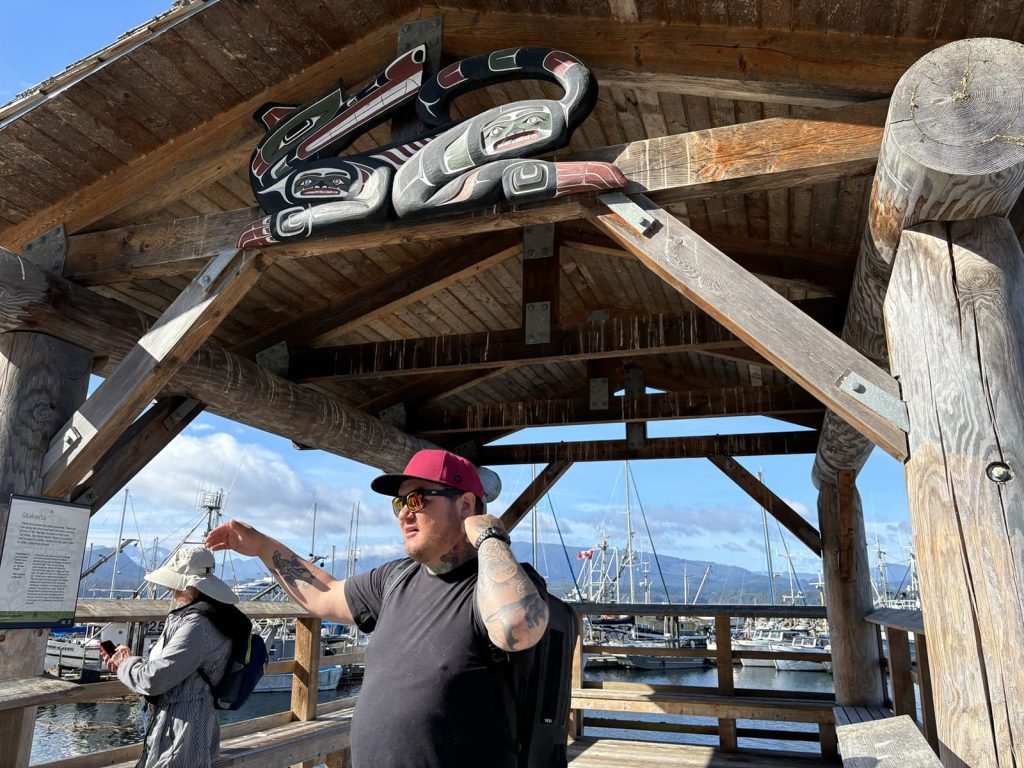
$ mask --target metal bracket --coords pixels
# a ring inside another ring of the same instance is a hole
[[[590,392],[590,410],[595,411],[606,411],[609,407],[609,379],[605,377],[593,378],[589,380]]]
[[[657,228],[658,222],[649,214],[629,197],[620,191],[598,195],[598,200],[613,212],[624,220],[626,224],[636,231],[642,236],[647,237]]]
[[[402,55],[420,45],[426,45],[427,60],[437,57],[433,62],[435,69],[439,68],[440,60],[443,20],[441,14],[429,18],[403,23],[399,31],[397,46],[397,55]]]
[[[405,428],[407,414],[405,404],[399,403],[382,410],[378,413],[378,417],[383,421],[399,428]]]
[[[69,452],[82,441],[82,436],[80,431],[76,427],[71,426],[61,435],[59,440],[55,437],[51,442],[41,462],[42,471],[44,474],[57,463],[61,456]]]
[[[280,376],[286,376],[289,371],[290,362],[289,359],[288,346],[286,341],[282,341],[263,350],[255,354],[255,362],[260,366]]]
[[[67,251],[67,238],[63,223],[41,234],[24,245],[22,251],[23,256],[41,268],[58,275],[62,275]]]
[[[847,371],[835,384],[842,391],[852,396],[876,414],[887,420],[905,432],[910,432],[909,415],[906,403],[900,399],[886,392],[877,386],[851,371]]]
[[[606,309],[598,309],[594,310],[589,310],[586,314],[586,322],[591,323],[599,323],[608,322],[610,319],[610,312]]]
[[[542,224],[523,227],[523,260],[546,258],[554,255],[554,242],[555,224]]]
[[[525,317],[525,338],[526,344],[542,344],[549,343],[551,339],[551,301],[546,301],[527,303]]]
[[[165,418],[163,422],[165,427],[169,430],[173,429],[197,407],[200,406],[200,402],[193,398],[187,398]]]

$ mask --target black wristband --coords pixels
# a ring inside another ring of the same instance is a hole
[[[483,530],[475,541],[474,548],[479,549],[483,542],[490,538],[496,538],[510,545],[511,541],[509,534],[501,528],[490,526]]]

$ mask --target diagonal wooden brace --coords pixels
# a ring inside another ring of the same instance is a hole
[[[80,483],[177,371],[210,336],[258,278],[264,266],[262,258],[254,252],[230,249],[215,256],[139,340],[117,367],[56,435],[42,461],[43,495],[54,498],[65,498]]]
[[[900,400],[899,386],[895,379],[726,256],[684,224],[642,194],[630,197],[655,223],[643,234],[604,206],[588,207],[586,218],[636,256],[645,266],[741,339],[887,453],[902,461],[908,456],[906,432],[872,407],[869,401],[841,385],[852,373],[871,386],[873,391],[893,400]]]

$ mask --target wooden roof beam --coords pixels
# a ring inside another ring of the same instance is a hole
[[[730,456],[713,456],[708,459],[733,481],[756,502],[766,510],[818,556],[822,555],[822,543],[820,533],[788,504],[768,488],[763,482]]]
[[[435,446],[380,421],[331,396],[287,381],[250,361],[207,342],[179,369],[163,394],[185,394],[205,403],[211,412],[294,441],[386,470],[400,470],[415,451]],[[31,330],[60,338],[106,357],[110,366],[120,363],[150,326],[153,320],[124,305],[44,271],[19,256],[0,248],[0,288],[5,300],[0,303],[0,331]]]
[[[840,386],[852,374],[894,399],[899,399],[899,385],[887,373],[735,263],[669,213],[640,194],[632,199],[655,224],[646,237],[631,227],[623,218],[603,207],[592,209],[588,217],[596,226],[611,235],[674,289],[726,326],[797,383],[806,388],[853,427],[900,461],[907,457],[906,432]]]
[[[715,389],[649,394],[633,397],[609,397],[609,408],[602,410],[591,409],[589,397],[580,397],[473,405],[424,407],[407,414],[407,428],[412,433],[426,435],[498,429],[518,429],[536,427],[754,415],[822,414],[824,406],[796,385],[784,384],[755,387],[724,387]]]
[[[832,252],[785,245],[722,233],[707,233],[707,240],[748,271],[759,276],[803,285],[808,288],[835,293],[846,293],[852,280],[856,254]],[[590,227],[586,230],[574,229],[559,232],[559,241],[564,247],[616,257],[633,258],[633,254],[620,246],[602,233]]]
[[[631,449],[625,440],[615,440],[486,446],[477,450],[476,461],[482,465],[499,465],[545,463],[560,461],[580,462],[589,461],[611,461],[651,459],[698,458],[725,455],[738,456],[803,454],[814,453],[818,432],[808,431],[665,438],[651,438],[643,446]]]
[[[901,75],[919,58],[942,42],[922,39],[840,35],[833,32],[797,31],[684,24],[572,16],[552,16],[441,7],[446,22],[442,43],[446,58],[455,59],[509,46],[509,40],[518,45],[551,45],[553,41],[588,63],[602,85],[722,98],[816,106],[833,106],[889,96]]]
[[[626,192],[648,194],[663,203],[786,187],[871,172],[876,161],[887,102],[871,103],[824,111],[811,118],[774,118],[596,149],[564,156],[563,160],[599,160],[615,163],[630,182]],[[219,250],[234,246],[243,220],[259,218],[260,211],[254,208],[202,216],[176,222],[148,224],[69,237],[64,273],[71,280],[88,285],[190,272]],[[426,221],[397,221],[342,235],[280,244],[264,251],[268,259],[298,258],[414,241],[438,239],[582,218],[587,197],[582,196],[508,210],[493,209]]]
[[[337,51],[295,75],[271,87],[114,171],[57,203],[0,232],[0,245],[17,251],[27,241],[63,222],[68,233],[79,232],[130,204],[136,214],[157,211],[246,165],[254,147],[266,132],[251,116],[266,102],[300,102],[315,96],[342,78],[354,85],[376,75],[392,60],[396,27],[420,14],[416,11],[396,20],[395,24],[373,30],[360,40]],[[204,261],[213,254],[206,251]]]
[[[569,469],[571,462],[565,461],[556,461],[545,466],[542,470],[506,510],[501,517],[501,521],[506,530],[511,531],[531,509]]]
[[[513,363],[520,366],[644,355],[664,352],[735,346],[736,338],[702,312],[691,312],[678,315],[651,315],[593,323],[552,333],[552,342],[544,344],[526,344],[521,330],[461,334],[405,340],[374,342],[337,347],[295,349],[290,352],[290,378],[297,381],[372,379],[451,370],[489,369]]]

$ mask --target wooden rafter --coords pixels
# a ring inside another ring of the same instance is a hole
[[[255,283],[265,264],[257,253],[235,250],[225,252],[213,259],[127,353],[115,369],[55,436],[43,461],[43,495],[62,499],[73,490],[180,368],[216,329],[221,321]]]
[[[411,436],[327,394],[289,382],[246,359],[207,342],[181,367],[163,394],[185,394],[202,401],[212,413],[291,439],[302,445],[326,451],[389,470],[400,470],[417,450],[433,447],[429,442]],[[105,373],[125,357],[152,321],[126,306],[46,272],[13,253],[0,248],[0,282],[5,300],[0,303],[0,331],[29,329],[55,336],[87,349],[106,359]],[[62,297],[58,305],[52,301],[53,295]]]
[[[662,203],[785,187],[870,172],[876,160],[887,103],[872,103],[824,111],[812,118],[774,118],[613,146],[565,156],[565,160],[584,159],[614,162],[630,182],[627,192],[647,192]],[[236,211],[205,215],[194,220],[149,224],[70,237],[64,275],[85,285],[134,279],[136,275],[157,276],[187,272],[221,249],[234,245],[238,232],[223,223],[228,218],[233,224],[248,215],[257,219],[261,212],[253,207],[247,214]],[[281,244],[267,250],[268,259],[285,259],[469,234],[582,218],[586,213],[578,200],[558,200],[513,210],[484,211],[422,222],[392,222],[362,231],[320,239]],[[183,232],[194,232],[192,239],[179,239]]]
[[[475,458],[478,464],[483,466],[516,464],[549,463],[557,461],[574,462],[685,458],[706,458],[711,456],[728,455],[739,456],[801,454],[814,452],[819,433],[808,431],[665,438],[650,439],[641,447],[630,449],[625,440],[591,441],[487,446],[480,449]]]
[[[531,509],[569,469],[572,463],[565,461],[557,461],[546,465],[501,516],[501,521],[506,530],[511,531]]]
[[[849,103],[888,95],[907,68],[941,42],[909,38],[876,38],[819,32],[709,25],[702,26],[622,19],[610,24],[607,19],[500,12],[481,13],[468,9],[442,8],[445,17],[444,52],[451,59],[506,47],[511,39],[522,45],[550,45],[553,40],[588,63],[602,84],[722,98],[816,106]]]
[[[589,396],[549,400],[531,400],[507,403],[489,403],[484,405],[424,407],[408,414],[407,429],[416,434],[436,434],[497,429],[518,429],[534,427],[752,415],[780,416],[823,412],[823,406],[799,387],[786,384],[757,387],[724,387],[719,389],[649,394],[633,397],[610,397],[608,410],[591,410]]]
[[[713,456],[708,459],[733,481],[756,502],[765,509],[820,558],[822,550],[821,536],[818,531],[784,501],[768,488],[763,482],[730,456]]]
[[[319,336],[338,336],[393,313],[467,278],[485,271],[520,252],[521,246],[514,233],[499,233],[466,240],[455,246],[446,246],[395,272],[383,276],[333,301],[326,306],[315,308],[302,315],[251,338],[235,349],[236,353],[249,355],[286,339],[290,344],[315,343]]]
[[[650,315],[590,324],[557,332],[548,344],[526,344],[520,330],[463,334],[416,339],[365,343],[347,346],[298,349],[291,351],[290,379],[298,380],[333,379],[337,380],[377,378],[452,370],[489,369],[514,364],[522,366],[605,358],[627,357],[710,348],[736,346],[736,338],[703,313],[690,312],[677,315]]]
[[[191,398],[179,397],[166,397],[158,400],[130,425],[123,435],[97,464],[93,472],[69,494],[70,500],[89,504],[94,513],[109,501],[142,469],[203,411],[204,405]]]
[[[900,398],[898,384],[884,371],[740,267],[658,205],[641,195],[632,198],[656,223],[656,229],[648,236],[641,235],[618,216],[603,209],[591,209],[589,219],[627,248],[664,281],[736,333],[751,346],[871,440],[899,460],[906,458],[906,432],[840,387],[841,381],[852,373],[896,400]]]

